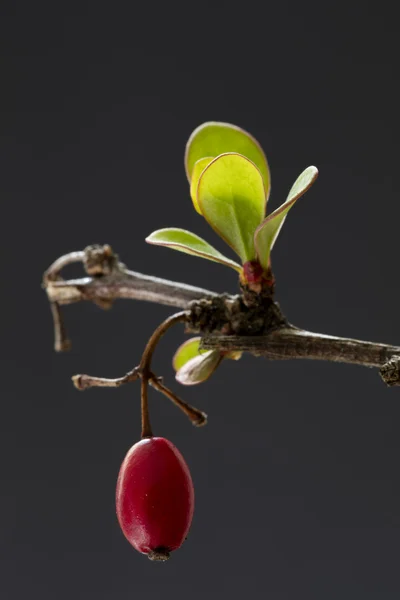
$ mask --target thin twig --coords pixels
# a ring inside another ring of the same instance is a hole
[[[167,397],[177,406],[184,412],[194,425],[199,427],[207,424],[207,414],[201,411],[182,400],[176,394],[157,379],[151,378],[149,381],[150,385],[162,393]]]
[[[140,376],[140,371],[139,367],[135,367],[135,368],[122,377],[112,379],[96,377],[85,374],[79,374],[72,377],[73,382],[75,386],[78,390],[84,390],[93,387],[112,387],[114,388],[137,380]]]
[[[81,301],[90,301],[102,308],[110,308],[114,299],[130,299],[143,300],[180,308],[187,308],[192,301],[218,295],[213,292],[192,286],[145,275],[128,270],[118,259],[108,244],[103,246],[89,246],[83,251],[72,252],[57,259],[45,272],[43,278],[43,286],[47,293],[53,315],[55,346],[56,351],[68,350],[71,346],[66,333],[61,313],[60,306]],[[61,276],[62,269],[69,265],[80,261],[89,277],[64,281]]]
[[[63,318],[60,307],[58,302],[50,302],[50,306],[52,314],[53,319],[54,335],[54,348],[56,352],[61,352],[69,350],[71,347],[71,343],[67,335]]]
[[[187,308],[191,302],[205,298],[218,296],[215,292],[197,287],[167,280],[161,278],[144,275],[140,273],[126,270],[118,274],[114,274],[97,278],[87,277],[65,281],[59,281],[48,283],[45,287],[50,301],[56,301],[61,305],[67,305],[82,301],[110,300],[123,299],[146,301],[183,309]]]
[[[187,308],[190,302],[207,297],[216,297],[216,293],[197,287],[156,277],[146,275],[126,269],[123,264],[118,262],[110,247],[108,245],[101,247],[88,247],[85,251],[73,252],[59,258],[48,268],[43,277],[43,283],[50,301],[56,302],[60,305],[73,303],[81,301],[104,302],[120,299],[132,299],[148,301],[180,308]],[[61,279],[60,272],[65,266],[78,262],[84,263],[86,271],[91,275],[96,272],[96,277],[91,276],[65,281]],[[100,252],[99,248],[103,250],[103,256]],[[92,251],[96,248],[96,254]]]
[[[74,375],[72,379],[75,387],[81,391],[94,387],[116,388],[135,381],[141,377],[140,367],[137,366],[122,377],[112,379],[92,376],[85,374]],[[153,388],[160,392],[173,402],[178,408],[182,410],[195,426],[204,426],[207,422],[207,415],[202,411],[189,404],[178,397],[175,393],[162,383],[162,377],[157,377],[151,372],[148,382]]]
[[[48,284],[49,282],[53,282],[57,280],[62,269],[71,264],[79,262],[83,262],[85,255],[85,251],[75,251],[62,256],[52,263],[48,269],[44,272],[43,278],[44,284]]]

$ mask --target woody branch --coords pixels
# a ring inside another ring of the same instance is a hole
[[[69,348],[60,306],[83,301],[90,301],[103,308],[110,308],[114,300],[121,299],[144,300],[187,310],[192,317],[188,319],[187,330],[203,335],[202,346],[207,349],[234,350],[245,351],[272,359],[286,359],[299,358],[347,363],[379,368],[383,381],[389,385],[400,385],[400,347],[309,332],[290,325],[281,313],[278,305],[270,299],[265,312],[267,316],[260,325],[260,310],[246,309],[239,296],[217,294],[208,290],[131,271],[122,264],[109,246],[88,246],[84,251],[70,253],[59,258],[45,272],[43,282],[52,310],[55,333],[55,350],[61,351]],[[75,262],[82,262],[85,272],[84,278],[66,280],[61,277],[63,267]],[[111,386],[120,385],[119,380],[109,380]],[[128,376],[127,381],[135,379]]]

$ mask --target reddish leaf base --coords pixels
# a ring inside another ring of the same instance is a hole
[[[242,272],[240,277],[240,281],[245,303],[246,305],[250,305],[254,303],[253,300],[257,297],[262,295],[270,297],[273,293],[274,289],[275,280],[270,267],[265,271],[257,260],[255,260],[244,263]],[[250,296],[256,294],[252,301],[248,296],[250,291]]]
[[[258,261],[254,260],[255,261],[249,261],[243,264],[243,275],[246,283],[261,283],[263,276],[264,272],[262,267]]]

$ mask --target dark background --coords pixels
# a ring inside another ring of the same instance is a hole
[[[155,432],[174,441],[191,467],[196,490],[196,512],[189,539],[167,564],[153,564],[130,547],[117,526],[114,504],[115,483],[121,460],[140,434],[139,389],[133,385],[117,390],[92,390],[81,395],[71,386],[70,375],[79,372],[116,377],[136,364],[151,330],[172,311],[163,306],[119,301],[109,313],[90,305],[74,305],[64,310],[74,349],[64,356],[52,350],[52,325],[46,297],[40,286],[42,272],[58,255],[96,243],[110,243],[132,269],[222,291],[236,292],[235,275],[221,266],[144,244],[144,237],[157,227],[178,226],[191,229],[227,251],[191,205],[182,161],[185,141],[196,126],[209,119],[239,124],[256,135],[268,154],[272,175],[272,208],[282,202],[295,177],[310,163],[320,168],[320,180],[291,213],[273,253],[278,299],[291,322],[315,331],[400,344],[398,264],[399,197],[397,188],[399,155],[398,28],[394,3],[272,2],[217,3],[53,2],[2,2],[0,21],[1,115],[1,175],[2,353],[0,599],[204,599],[263,597],[270,599],[397,600],[400,594],[399,557],[400,512],[399,459],[400,391],[383,387],[377,372],[353,366],[307,362],[269,362],[249,357],[225,365],[206,385],[180,389],[184,398],[207,411],[210,425],[197,431],[162,396],[151,394],[151,410]],[[171,357],[184,335],[179,327],[167,336],[155,359],[156,368],[174,387]]]

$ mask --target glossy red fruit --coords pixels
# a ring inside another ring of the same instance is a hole
[[[175,446],[165,438],[153,437],[141,440],[130,449],[121,466],[116,489],[116,506],[119,523],[126,538],[139,552],[146,554],[153,560],[166,560],[170,552],[180,547],[184,541],[191,524],[194,508],[194,488],[187,464]]]

